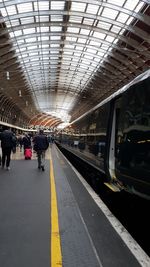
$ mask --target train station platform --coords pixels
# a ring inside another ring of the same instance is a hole
[[[81,176],[65,158],[54,144],[47,152],[46,159],[45,171],[38,170],[37,165],[36,154],[33,154],[32,160],[24,160],[23,152],[17,151],[12,158],[10,170],[0,169],[0,266],[3,267],[85,267],[129,267],[150,266],[150,259],[126,231],[122,225],[118,222],[99,198]]]

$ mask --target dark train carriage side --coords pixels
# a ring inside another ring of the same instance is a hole
[[[112,156],[113,165],[115,170],[114,174],[116,178],[125,188],[133,193],[140,195],[144,197],[150,197],[150,77],[132,86],[120,96],[120,98],[116,99],[114,105],[114,109],[113,118],[116,117],[112,124],[115,128],[115,133],[112,129],[111,140],[113,135],[115,136],[113,145],[110,144],[110,155],[111,153],[111,149],[114,149],[113,158]],[[108,164],[110,174],[111,172],[111,164]]]
[[[105,184],[115,190],[115,188],[124,189],[131,193],[150,199],[150,85],[149,70],[146,73],[140,76],[116,94],[94,108],[84,116],[73,123],[74,127],[78,133],[76,137],[78,141],[78,147],[72,147],[73,152],[90,163],[95,164],[105,174],[106,180]],[[68,137],[74,140],[75,136]]]

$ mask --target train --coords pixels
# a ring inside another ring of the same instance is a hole
[[[124,190],[132,194],[135,194],[146,199],[150,199],[150,69],[137,77],[106,99],[71,123],[68,127],[58,133],[56,137],[56,142],[59,146],[69,151],[96,168],[98,168],[104,176],[104,184],[109,187],[114,191]]]

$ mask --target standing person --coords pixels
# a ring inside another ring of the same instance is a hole
[[[16,148],[16,138],[14,134],[10,129],[11,128],[6,128],[0,135],[1,144],[2,152],[2,168],[4,168],[5,166],[5,162],[6,164],[7,171],[8,170],[10,169],[11,151],[15,148]]]
[[[29,135],[27,134],[26,133],[22,140],[23,145],[24,149],[24,155],[25,153],[25,149],[31,148],[31,140]]]
[[[37,153],[38,163],[38,169],[42,169],[43,172],[45,169],[44,162],[45,164],[45,152],[47,149],[49,145],[49,143],[47,138],[48,137],[44,135],[44,131],[42,130],[40,130],[38,135],[35,136],[33,140],[34,145],[34,149]]]

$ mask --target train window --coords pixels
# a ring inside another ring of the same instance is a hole
[[[150,91],[149,87],[148,80],[145,80],[134,86],[124,93],[121,98],[117,100],[117,107],[119,111],[118,114],[116,124],[116,145],[115,149],[116,165],[116,170],[129,176],[140,180],[140,179],[148,181],[150,172],[150,104]]]

